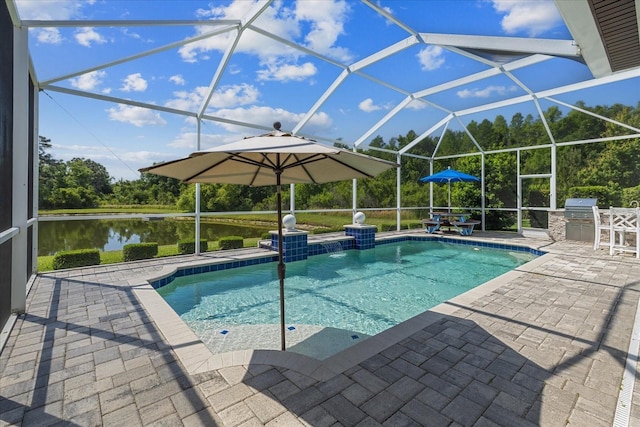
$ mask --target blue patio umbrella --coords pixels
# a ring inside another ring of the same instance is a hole
[[[426,177],[420,178],[419,181],[424,183],[428,183],[432,182],[437,183],[448,183],[448,208],[450,212],[451,206],[451,182],[479,182],[480,178],[452,169],[449,166],[447,169]]]

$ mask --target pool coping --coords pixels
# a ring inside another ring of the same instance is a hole
[[[446,316],[451,315],[461,307],[466,305],[533,270],[556,255],[548,252],[518,267],[388,329],[327,358],[320,360],[294,352],[274,350],[248,349],[216,354],[211,351],[159,294],[151,284],[154,280],[174,274],[178,269],[212,264],[211,258],[164,267],[160,272],[148,277],[128,280],[130,287],[189,373],[196,374],[228,367],[255,364],[266,364],[291,369],[320,381],[328,379],[347,370],[389,347],[403,340]],[[233,262],[242,259],[252,259],[273,257],[273,253],[258,254],[254,252],[245,255],[237,253],[232,257],[221,257],[216,259],[215,263]],[[502,245],[476,238],[437,237],[433,240],[447,239],[497,246]],[[385,241],[415,235],[410,233],[400,233],[380,239]],[[540,247],[524,244],[509,245],[541,252]]]

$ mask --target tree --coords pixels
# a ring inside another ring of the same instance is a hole
[[[60,160],[56,160],[47,150],[52,148],[51,140],[43,136],[39,136],[39,193],[38,195],[40,207],[46,209],[55,207],[53,200],[53,193],[55,189],[64,185],[64,178],[66,174],[66,169],[64,163]]]
[[[166,177],[158,175],[146,173],[142,173],[140,178],[141,184],[140,189],[145,189],[148,193],[145,203],[167,205],[175,204],[184,188],[188,185],[181,183],[178,179]]]
[[[67,162],[67,182],[69,187],[78,187],[91,188],[97,194],[102,194],[104,195],[112,193],[111,177],[104,166],[90,159],[78,158],[74,158]]]

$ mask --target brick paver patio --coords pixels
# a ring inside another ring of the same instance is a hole
[[[0,356],[0,425],[104,425],[301,426],[612,426],[640,291],[640,262],[630,255],[609,256],[606,250],[593,251],[589,243],[542,241],[511,237],[508,243],[533,245],[551,253],[529,268],[503,278],[482,296],[453,300],[416,331],[355,362],[331,358],[314,374],[281,352],[245,353],[244,359],[229,356],[218,369],[194,372],[180,351],[195,344],[166,339],[170,334],[160,329],[130,285],[132,278],[147,277],[172,263],[185,262],[189,257],[44,273],[35,280],[29,293],[27,313],[19,317]],[[639,394],[635,389],[629,425],[640,425]],[[506,236],[479,233],[472,238],[502,241]]]

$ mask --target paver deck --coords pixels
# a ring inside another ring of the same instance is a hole
[[[26,314],[19,316],[0,357],[0,425],[92,425],[315,426],[609,426],[613,424],[640,292],[640,262],[630,255],[609,256],[605,249],[593,251],[590,243],[541,241],[506,235],[475,232],[471,239],[526,244],[550,252],[540,259],[361,344],[322,362],[279,351],[247,351],[213,356],[173,316],[156,304],[143,279],[198,257],[181,257],[40,274],[31,286]],[[640,425],[640,395],[635,387],[629,425]],[[250,250],[205,256],[245,256]]]

